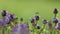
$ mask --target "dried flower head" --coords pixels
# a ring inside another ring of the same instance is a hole
[[[49,23],[48,22],[45,18],[43,21],[42,19],[43,24]]]
[[[55,8],[53,13],[55,14],[59,13],[58,12],[57,8]]]
[[[23,21],[23,18],[20,18],[20,21]]]
[[[39,29],[40,29],[40,27],[37,23],[36,28]]]
[[[48,28],[51,29],[52,29],[52,24],[50,20],[48,23]]]

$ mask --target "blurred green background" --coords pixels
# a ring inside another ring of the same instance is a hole
[[[7,10],[8,12],[16,14],[18,17],[19,18],[23,17],[24,18],[24,22],[25,20],[26,22],[30,20],[29,19],[30,17],[34,17],[35,13],[35,12],[39,12],[40,18],[39,22],[38,22],[41,26],[42,22],[41,24],[42,20],[43,19],[47,19],[48,20],[52,19],[54,14],[53,13],[54,8],[57,8],[59,12],[57,16],[60,20],[60,15],[59,17],[60,13],[60,0],[0,0],[0,14],[3,9],[4,10]],[[0,15],[0,16],[1,16],[2,15]]]

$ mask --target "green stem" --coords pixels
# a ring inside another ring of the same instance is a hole
[[[40,33],[44,30],[45,26],[45,23],[42,29],[41,29],[39,34],[42,34]]]
[[[34,26],[32,26],[33,32],[33,34],[34,34]]]
[[[2,34],[6,34],[4,32],[4,25],[2,29]]]
[[[56,34],[55,29],[54,30],[54,34]],[[55,28],[56,24],[56,22],[54,26]]]
[[[59,30],[58,33],[59,34]]]
[[[52,31],[50,29],[50,34],[52,34]]]
[[[10,31],[8,29],[8,34],[10,34]]]
[[[34,27],[33,29],[33,34],[34,34]]]
[[[54,17],[56,18],[56,13]]]

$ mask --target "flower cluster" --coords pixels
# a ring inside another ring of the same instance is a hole
[[[60,26],[59,19],[57,17],[58,11],[56,7],[53,12],[54,16],[53,19],[49,20],[46,19],[46,18],[42,20],[42,25],[38,24],[38,21],[40,23],[39,19],[40,20],[39,12],[36,12],[34,17],[32,18],[30,18],[31,25],[30,23],[27,22],[29,21],[26,22],[25,23],[23,18],[20,18],[20,22],[18,22],[18,17],[14,14],[9,13],[5,10],[2,10],[1,14],[2,16],[2,18],[0,18],[0,27],[2,30],[2,34],[6,33],[4,32],[8,30],[8,34],[30,34],[28,33],[32,34],[30,33],[33,32],[33,34],[37,33],[35,34],[56,34],[57,30],[58,32],[58,34],[59,34]],[[31,26],[31,30],[30,28]],[[53,25],[52,26],[52,24],[53,24]],[[6,30],[5,31],[5,29],[6,29]],[[53,30],[53,31],[52,32],[52,30]]]

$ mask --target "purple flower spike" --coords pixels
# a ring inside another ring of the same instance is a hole
[[[20,33],[18,34],[29,34],[29,32],[28,23],[23,23],[25,24],[20,24]]]
[[[3,9],[2,14],[3,17],[7,15],[7,13],[5,9],[4,11]]]
[[[55,8],[53,13],[55,14],[59,13],[58,12],[57,8]]]
[[[7,24],[7,23],[11,22],[10,21],[8,17],[6,18],[2,18],[2,21]]]
[[[13,14],[10,15],[11,19],[13,19]]]
[[[28,27],[27,26],[27,23],[24,23],[24,28]]]
[[[13,33],[17,34],[19,30],[19,26],[17,22],[16,21],[14,25],[11,29],[11,33]]]
[[[0,19],[0,26],[4,26],[4,21],[3,23],[2,19]]]
[[[38,21],[40,17],[41,16],[35,16],[36,21]]]
[[[56,23],[58,23],[58,18],[53,18],[53,22]]]
[[[11,21],[7,18],[3,17],[4,18],[0,19],[0,25],[3,25],[1,26],[5,25]]]
[[[33,18],[30,19],[31,23],[35,23],[35,19]]]
[[[48,22],[45,18],[43,21],[42,19],[43,24],[49,23]]]
[[[10,34],[18,34],[19,32],[19,27],[15,27],[11,28]]]
[[[18,31],[18,27],[13,27],[11,31],[12,32],[17,32]]]
[[[8,14],[7,16],[11,22],[12,21],[13,21],[15,17],[15,15],[13,14]]]
[[[56,27],[55,28],[59,30],[60,30],[60,23],[57,23]]]
[[[11,14],[7,14],[7,16],[9,19],[10,20],[14,17],[10,17],[13,15]]]
[[[26,32],[26,24],[20,24],[20,34],[25,34]]]

